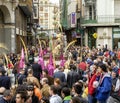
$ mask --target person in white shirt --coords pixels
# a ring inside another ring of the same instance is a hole
[[[49,101],[51,102],[49,103],[62,103],[62,99],[59,95],[58,97],[57,90],[57,88],[53,85],[51,85],[49,89],[49,92],[51,96]]]

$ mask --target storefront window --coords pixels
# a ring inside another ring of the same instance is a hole
[[[113,29],[113,49],[118,48],[120,48],[120,28],[118,27],[114,28]]]

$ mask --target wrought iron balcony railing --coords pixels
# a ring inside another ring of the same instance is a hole
[[[118,16],[105,16],[102,15],[98,16],[93,16],[95,17],[85,16],[85,17],[81,19],[81,23],[84,24],[101,24],[108,23],[106,24],[116,23],[120,23],[120,15]]]

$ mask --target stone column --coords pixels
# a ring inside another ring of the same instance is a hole
[[[88,34],[85,30],[85,46],[88,46]],[[87,31],[87,28],[86,29]]]

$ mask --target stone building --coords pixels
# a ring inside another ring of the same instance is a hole
[[[32,0],[0,0],[0,52],[11,52],[13,53],[20,52],[21,48],[22,48],[22,44],[20,40],[19,36],[22,37],[25,42],[26,45],[28,42],[28,34],[32,33],[31,32],[30,26],[31,28],[32,24],[31,26],[32,21],[31,23],[32,13]],[[6,47],[7,49],[4,48]],[[30,28],[27,28],[28,27]]]
[[[53,34],[58,30],[58,26],[57,26],[59,23],[59,6],[50,2],[50,0],[39,0],[39,19],[40,31],[41,33],[41,31],[46,33],[47,34]]]
[[[119,13],[120,5],[120,0],[60,0],[61,5],[60,6],[60,10],[62,11],[61,16],[61,23],[64,29],[67,36],[68,42],[69,42],[73,39],[73,35],[78,41],[80,42],[78,42],[79,46],[89,46],[90,48],[95,47],[97,47],[100,43],[100,45],[105,47],[106,46],[111,49],[118,48],[120,48],[120,11]],[[77,22],[73,29],[70,28],[72,28],[70,24],[71,20],[70,15],[74,12],[76,8],[76,20]],[[97,37],[96,38],[92,35],[97,35]],[[73,31],[75,32],[72,32]]]
[[[82,11],[84,14],[83,16],[82,14],[81,26],[84,30],[85,45],[90,47],[92,48],[93,46],[96,47],[100,44],[100,45],[105,47],[106,46],[111,49],[114,49],[115,47],[120,48],[120,11],[119,13],[120,5],[120,0],[83,0],[82,7]],[[97,33],[97,38],[94,38],[93,35],[95,33]]]

